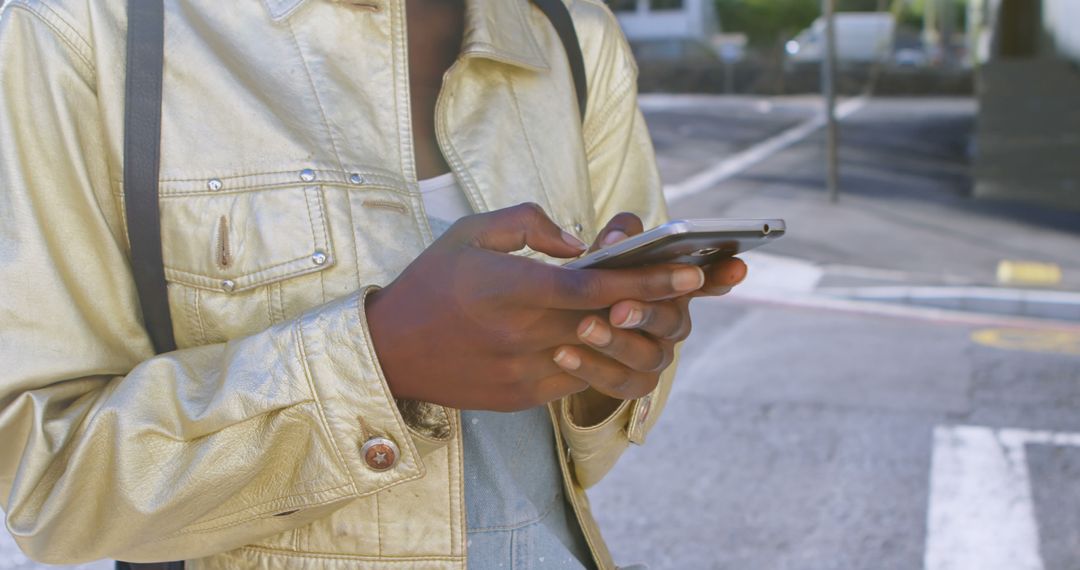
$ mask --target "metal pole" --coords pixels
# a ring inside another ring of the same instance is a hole
[[[825,104],[826,126],[826,155],[827,185],[829,201],[834,203],[838,201],[839,191],[838,132],[835,110],[836,102],[836,88],[835,84],[836,70],[836,39],[834,9],[834,0],[822,0],[822,11],[826,23],[825,30],[826,48],[822,62],[821,77],[823,96]]]

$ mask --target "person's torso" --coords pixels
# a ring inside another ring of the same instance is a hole
[[[249,0],[223,5],[205,0],[167,3],[160,187],[163,252],[177,342],[180,348],[220,342],[262,330],[368,285],[390,283],[433,239],[417,184],[411,135],[403,0]],[[473,211],[482,212],[526,202],[539,203],[557,223],[589,243],[597,230],[572,79],[559,38],[544,16],[524,0],[476,0],[468,2],[467,29],[460,60],[447,73],[434,118],[439,145]],[[189,562],[189,569],[280,568],[451,568],[465,565],[466,530],[460,417],[454,417],[454,439],[424,456],[425,476],[353,502],[324,519],[236,551]],[[94,45],[112,172],[122,172],[123,34],[105,29]],[[95,6],[101,22],[123,22],[124,2],[117,0]],[[122,183],[115,175],[112,199],[122,200]],[[108,220],[122,236],[122,220]]]

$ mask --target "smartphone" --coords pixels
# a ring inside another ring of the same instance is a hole
[[[597,268],[611,269],[643,266],[662,263],[677,263],[703,265],[759,247],[782,237],[787,229],[783,219],[689,219],[672,221],[567,263],[563,266],[572,269]]]

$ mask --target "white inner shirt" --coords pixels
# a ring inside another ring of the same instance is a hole
[[[434,237],[438,238],[459,218],[473,214],[471,206],[452,172],[435,177],[419,181],[419,188],[426,213]]]

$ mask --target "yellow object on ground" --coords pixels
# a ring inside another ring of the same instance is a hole
[[[997,281],[1001,284],[1017,284],[1050,286],[1060,284],[1062,280],[1062,272],[1060,267],[1053,263],[1025,261],[1001,260],[997,268]]]
[[[978,344],[1006,350],[1017,350],[1030,352],[1053,353],[1072,355],[1080,355],[1080,332],[1076,332],[1057,330],[1040,330],[994,328],[978,330],[972,334],[972,340]]]

